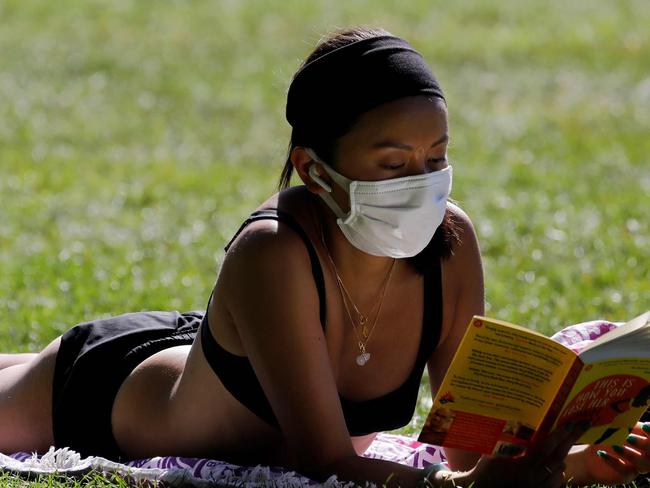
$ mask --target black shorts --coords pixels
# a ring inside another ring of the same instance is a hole
[[[204,312],[139,312],[80,324],[67,331],[62,337],[56,360],[53,384],[53,408],[52,413],[54,441],[56,447],[69,447],[84,456],[100,456],[115,460],[124,460],[112,433],[111,414],[115,397],[123,381],[137,365],[150,356],[166,348],[193,343]]]

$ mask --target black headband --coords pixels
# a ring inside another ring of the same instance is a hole
[[[293,128],[303,133],[318,131],[322,135],[339,131],[341,127],[348,127],[361,114],[384,103],[408,96],[423,95],[444,99],[441,88],[423,57],[405,40],[391,36],[380,36],[355,42],[329,52],[304,66],[295,76],[289,88],[287,97],[286,118]]]

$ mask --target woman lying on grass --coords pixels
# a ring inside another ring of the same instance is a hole
[[[363,480],[413,487],[427,480],[434,486],[559,486],[571,478],[576,483],[621,483],[650,468],[648,438],[640,424],[621,453],[606,449],[608,457],[597,456],[595,446],[568,453],[584,426],[553,431],[518,458],[491,458],[447,449],[451,471],[419,470],[393,463],[360,457],[378,432],[404,426],[411,420],[425,363],[428,367],[432,392],[436,391],[471,317],[484,311],[483,276],[478,244],[469,218],[448,200],[453,170],[447,160],[447,106],[439,85],[421,56],[406,42],[383,31],[355,30],[339,33],[321,42],[292,79],[285,112],[293,130],[288,158],[281,179],[281,191],[262,204],[232,238],[205,314],[166,312],[129,314],[75,326],[36,355],[2,355],[0,364],[0,451],[44,451],[51,445],[69,447],[83,454],[126,460],[160,455],[207,456],[244,464],[281,465],[320,480],[336,474],[342,480]],[[294,170],[304,185],[287,188]]]

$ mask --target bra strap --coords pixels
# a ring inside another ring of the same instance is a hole
[[[277,209],[265,209],[254,212],[245,220],[224,249],[227,253],[233,242],[248,224],[260,220],[275,220],[287,225],[299,235],[303,241],[308,251],[311,263],[312,272],[319,297],[319,314],[322,327],[325,328],[326,312],[326,304],[325,289],[323,273],[316,251],[311,241],[304,230],[292,215]]]

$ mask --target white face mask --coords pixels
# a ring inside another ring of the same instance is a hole
[[[451,165],[442,170],[425,174],[378,181],[353,181],[340,174],[318,158],[311,149],[306,149],[309,155],[322,166],[332,179],[345,190],[349,197],[350,210],[347,214],[343,212],[331,195],[332,188],[320,178],[314,164],[309,169],[309,176],[327,192],[319,194],[338,218],[337,223],[349,242],[360,250],[372,255],[402,258],[415,256],[425,248],[442,222],[452,184],[452,170]]]

